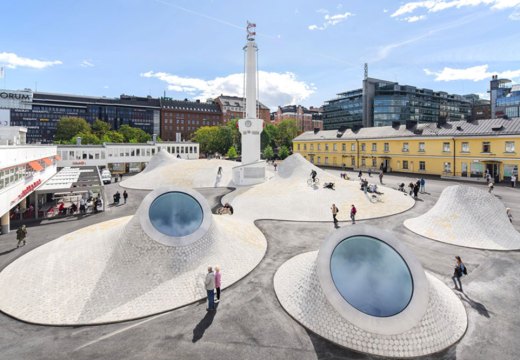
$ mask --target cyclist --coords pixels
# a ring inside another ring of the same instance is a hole
[[[312,170],[310,174],[311,178],[313,183],[317,182],[316,181],[317,172],[314,170]]]

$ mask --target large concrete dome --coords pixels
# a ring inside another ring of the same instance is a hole
[[[208,266],[220,265],[223,271],[222,284],[223,289],[239,280],[255,268],[264,256],[266,249],[266,241],[263,235],[253,224],[243,222],[235,217],[213,215],[206,200],[198,193],[192,190],[170,186],[158,189],[147,195],[134,215],[89,226],[61,237],[32,251],[13,262],[0,273],[0,288],[6,289],[0,299],[0,310],[18,319],[33,323],[53,325],[78,325],[108,323],[138,318],[170,310],[204,298],[206,294],[203,282]]]
[[[455,185],[444,189],[436,204],[426,213],[418,217],[406,220],[404,224],[408,229],[422,236],[454,245],[483,249],[496,250],[515,250],[520,249],[520,234],[509,221],[505,208],[501,201],[492,194],[474,187],[461,185]]]
[[[417,259],[401,242],[390,233],[364,225],[336,230],[322,243],[320,250],[295,256],[282,265],[275,274],[274,281],[275,292],[283,308],[297,321],[311,331],[333,342],[357,351],[385,357],[412,357],[428,355],[445,349],[457,342],[464,334],[467,326],[467,316],[463,305],[459,299],[450,289],[434,276],[425,272]]]

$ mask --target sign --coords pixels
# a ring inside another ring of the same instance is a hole
[[[72,165],[86,165],[86,161],[74,161],[73,160]]]
[[[11,204],[12,204],[22,199],[32,192],[32,191],[40,185],[42,181],[41,180],[40,178],[33,183],[28,186],[19,194],[17,198],[12,201]]]
[[[0,90],[0,109],[26,109],[30,110],[32,107],[33,94],[31,90],[14,91],[8,90]]]

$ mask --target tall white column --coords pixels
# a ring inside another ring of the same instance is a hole
[[[257,119],[257,114],[256,109],[257,105],[256,101],[257,97],[257,71],[256,66],[257,46],[254,41],[249,41],[245,47],[246,55],[246,119]]]

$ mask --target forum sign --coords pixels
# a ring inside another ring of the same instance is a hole
[[[23,109],[28,110],[32,109],[33,94],[31,90],[16,91],[8,90],[0,90],[0,109]]]

